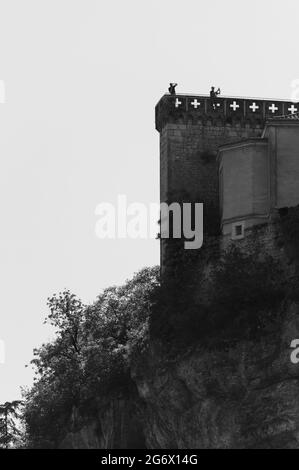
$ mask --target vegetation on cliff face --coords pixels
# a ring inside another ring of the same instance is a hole
[[[158,338],[168,344],[173,343],[176,349],[199,341],[207,343],[219,334],[230,343],[234,340],[238,341],[253,334],[262,334],[265,325],[268,321],[269,315],[271,323],[276,320],[272,311],[286,295],[288,289],[284,274],[279,262],[258,252],[246,253],[233,245],[223,253],[210,268],[208,284],[209,284],[209,298],[196,301],[195,294],[203,288],[198,281],[201,262],[200,253],[198,258],[193,254],[185,259],[185,255],[183,251],[178,250],[172,260],[174,266],[170,266],[169,275],[166,274],[163,284],[159,290],[151,319],[151,332],[153,337]],[[176,265],[182,268],[176,269]]]
[[[298,242],[299,238],[299,206],[289,208],[284,208],[280,210],[280,222],[282,233],[281,245],[284,245],[286,253],[289,259],[298,261],[299,257],[299,246]]]
[[[18,411],[21,405],[21,401],[16,400],[11,402],[6,402],[0,405],[0,449],[3,448],[7,449],[15,446],[19,447],[22,446],[22,435],[20,430],[17,424],[17,421],[20,415]]]
[[[93,412],[97,399],[114,389],[123,389],[129,384],[129,365],[146,350],[148,342],[148,324],[151,305],[151,293],[158,284],[158,268],[142,270],[122,287],[112,287],[105,290],[92,305],[86,306],[75,296],[68,291],[53,296],[48,302],[50,310],[47,321],[56,328],[56,341],[43,345],[34,352],[35,357],[32,362],[36,369],[36,378],[32,389],[25,393],[25,406],[24,417],[26,424],[29,448],[50,448],[57,447],[62,438],[73,408],[83,409],[84,413]]]
[[[36,369],[35,385],[24,395],[25,404],[24,417],[28,438],[28,447],[57,447],[62,440],[74,408],[86,416],[95,414],[99,401],[115,392],[128,391],[132,385],[131,371],[146,359],[149,346],[159,344],[165,358],[192,346],[214,347],[213,343],[224,348],[238,341],[263,334],[264,329],[277,322],[275,308],[287,294],[283,273],[278,263],[270,257],[243,253],[233,246],[214,265],[209,274],[210,298],[204,302],[194,302],[194,294],[198,287],[198,276],[194,275],[192,262],[185,265],[179,255],[172,262],[180,264],[181,268],[168,271],[160,285],[159,268],[144,269],[123,286],[106,289],[92,305],[83,305],[79,299],[68,291],[53,296],[48,303],[50,311],[47,319],[56,329],[56,339],[36,350],[32,362]]]

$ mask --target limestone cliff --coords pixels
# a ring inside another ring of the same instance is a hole
[[[131,371],[132,385],[131,392],[112,397],[105,403],[99,404],[97,414],[88,418],[74,416],[61,447],[72,448],[152,448],[156,449],[171,448],[192,448],[196,449],[217,448],[299,448],[299,365],[292,364],[290,358],[291,352],[290,345],[292,340],[299,337],[299,304],[287,301],[280,305],[281,319],[278,327],[269,323],[266,333],[258,339],[242,340],[224,348],[217,346],[217,340],[209,347],[198,346],[171,360],[166,360],[157,348],[152,347],[144,361],[143,366]]]

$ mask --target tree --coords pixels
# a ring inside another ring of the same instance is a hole
[[[50,310],[45,322],[51,324],[56,330],[56,337],[54,341],[43,345],[38,349],[34,349],[34,358],[31,362],[36,372],[35,382],[31,390],[24,392],[25,406],[24,415],[30,447],[39,448],[48,448],[55,447],[66,421],[74,406],[78,406],[80,402],[81,388],[84,382],[84,375],[82,355],[83,335],[83,328],[86,306],[73,294],[66,290],[48,299],[48,306]]]
[[[35,383],[32,388],[24,393],[25,405],[23,414],[28,438],[28,448],[57,448],[64,437],[72,415],[78,410],[82,416],[96,411],[97,403],[112,393],[121,391],[125,394],[131,384],[130,367],[134,361],[141,357],[142,352],[147,349],[149,334],[149,319],[152,302],[151,296],[153,291],[159,283],[159,268],[145,268],[122,286],[106,288],[93,304],[86,306],[74,295],[67,290],[47,300],[50,311],[46,321],[56,328],[56,338],[35,351],[32,363],[36,369]]]
[[[18,439],[20,435],[20,433],[16,424],[15,420],[19,418],[19,415],[17,411],[20,406],[22,402],[17,400],[18,401],[7,402],[1,405],[0,406],[0,448],[8,448],[12,446]]]

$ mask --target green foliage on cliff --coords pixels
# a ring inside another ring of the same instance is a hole
[[[280,221],[282,229],[284,241],[287,243],[293,243],[298,244],[299,236],[299,206],[296,207],[280,209],[280,214],[281,218]]]
[[[36,369],[36,379],[32,389],[26,392],[24,416],[30,448],[56,448],[62,440],[70,422],[73,410],[77,410],[84,416],[95,413],[99,404],[114,393],[130,393],[132,385],[131,373],[132,367],[142,367],[149,346],[164,347],[164,358],[181,352],[194,345],[223,348],[252,335],[256,338],[277,321],[276,308],[287,293],[282,270],[274,259],[259,253],[244,253],[233,247],[209,264],[202,249],[188,256],[173,243],[173,263],[160,284],[158,268],[144,269],[124,285],[106,289],[93,304],[86,306],[74,295],[66,291],[49,299],[50,312],[47,319],[56,329],[56,339],[36,350],[33,364]],[[205,287],[200,272],[200,260],[203,268],[209,267]],[[197,295],[206,290],[206,295]]]
[[[280,244],[285,247],[285,251],[289,260],[297,260],[298,262],[299,256],[299,206],[280,209],[280,224],[282,235],[280,242]]]
[[[151,294],[158,284],[158,268],[142,270],[122,287],[112,287],[105,290],[92,305],[86,306],[75,296],[68,291],[53,296],[48,302],[50,310],[47,321],[56,328],[56,338],[53,342],[45,344],[34,352],[35,357],[32,362],[36,369],[36,378],[33,387],[25,393],[25,406],[24,415],[29,441],[27,446],[35,448],[54,448],[61,441],[62,433],[70,419],[73,408],[82,409],[86,412],[92,412],[96,405],[96,401],[114,389],[118,390],[126,388],[130,383],[129,366],[146,350],[148,342],[148,324],[151,307]]]
[[[215,331],[219,329],[231,338],[238,340],[242,339],[245,335],[253,335],[257,339],[257,334],[262,333],[264,328],[276,319],[275,314],[275,309],[287,294],[287,285],[282,268],[279,263],[269,255],[265,255],[257,251],[252,253],[244,253],[233,245],[223,256],[218,264],[213,270],[211,275],[214,294],[208,308],[210,327]]]
[[[200,273],[201,268],[207,266],[206,261],[202,260],[203,266],[200,257],[195,258],[192,253],[186,260],[180,258],[180,249],[176,253],[176,263],[165,277],[161,288],[157,293],[158,299],[155,305],[151,319],[151,330],[152,336],[168,343],[168,348],[180,349],[192,344],[206,344],[220,335],[225,340],[229,342],[241,340],[251,335],[263,334],[265,327],[275,320],[274,309],[288,292],[283,272],[278,262],[271,257],[257,252],[253,253],[245,253],[233,245],[229,250],[214,260],[209,270],[206,296],[197,296],[203,289]],[[176,264],[182,269],[175,269]]]
[[[0,405],[0,449],[7,448],[5,449],[11,448],[17,445],[20,446],[21,442],[21,432],[17,424],[17,420],[19,416],[18,410],[22,403],[20,400],[16,400],[14,401],[5,403]]]

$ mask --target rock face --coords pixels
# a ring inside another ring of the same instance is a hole
[[[91,416],[83,416],[79,414],[77,410],[74,410],[68,432],[61,444],[61,449],[111,449],[142,448],[146,447],[143,434],[143,431],[137,418],[136,405],[138,401],[136,398],[134,389],[131,394],[115,396],[103,403],[98,403],[96,415]]]
[[[240,341],[226,348],[217,348],[217,344],[210,348],[199,347],[170,362],[164,360],[161,354],[152,349],[141,369],[132,371],[133,390],[129,395],[116,397],[100,407],[97,416],[86,419],[73,417],[73,422],[61,446],[65,448],[100,448],[104,449],[123,448],[188,449],[227,448],[299,448],[299,365],[292,364],[290,357],[292,351],[290,347],[291,341],[299,337],[299,303],[281,305],[282,317],[279,327],[274,328],[270,325],[266,335],[257,340]]]

